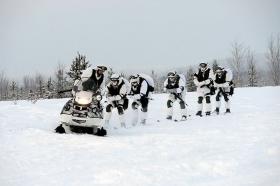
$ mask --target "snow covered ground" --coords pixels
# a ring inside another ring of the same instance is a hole
[[[167,94],[153,95],[154,100],[151,101],[149,119],[147,126],[139,126],[122,129],[112,130],[107,137],[99,137],[90,135],[66,134],[56,134],[52,132],[58,123],[60,111],[67,99],[49,100],[40,100],[35,104],[25,101],[20,101],[15,105],[11,102],[0,102],[0,186],[21,185],[21,186],[56,185],[78,186],[87,185],[116,185],[123,186],[140,185],[173,186],[177,185],[202,186],[280,186],[280,87],[265,87],[263,88],[247,88],[237,89],[232,100],[232,114],[198,118],[194,116],[196,108],[196,93],[188,93],[186,98],[189,105],[188,109],[191,116],[186,122],[179,122],[165,121],[165,109]],[[111,122],[118,126],[117,118],[114,114]],[[128,124],[130,119],[128,110]],[[176,104],[176,110],[180,107]]]

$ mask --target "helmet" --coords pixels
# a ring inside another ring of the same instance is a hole
[[[177,74],[177,72],[175,71],[170,71],[170,73],[169,71],[167,75],[168,77],[169,78],[175,78]]]
[[[215,73],[219,76],[221,76],[224,71],[224,68],[220,66],[216,67]]]
[[[120,75],[118,74],[112,74],[110,78],[111,82],[111,84],[115,86],[118,85],[120,79]]]
[[[207,68],[207,63],[203,62],[199,64],[199,69],[204,72]]]
[[[107,67],[102,65],[97,65],[96,69],[104,72],[107,70]]]
[[[168,77],[168,78],[171,83],[175,83],[176,79],[177,73],[176,71],[170,71],[170,73],[169,71],[167,75]]]
[[[134,74],[132,75],[131,75],[129,79],[130,79],[130,83],[132,84],[136,84],[134,85],[139,84],[140,79],[139,81],[139,75],[138,74]]]

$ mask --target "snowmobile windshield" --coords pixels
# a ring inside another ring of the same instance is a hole
[[[88,91],[97,92],[99,88],[98,84],[93,79],[89,78],[88,80],[82,83],[83,91]]]

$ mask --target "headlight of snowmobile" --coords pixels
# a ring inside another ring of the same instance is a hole
[[[101,95],[97,95],[96,98],[97,101],[101,101],[102,100],[102,96]]]
[[[91,99],[89,98],[82,98],[84,97],[80,98],[82,97],[77,97],[76,102],[79,104],[83,105],[87,105],[91,103]]]

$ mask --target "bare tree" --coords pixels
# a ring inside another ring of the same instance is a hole
[[[0,100],[4,100],[8,98],[9,90],[9,81],[4,72],[5,71],[1,71],[0,74]]]
[[[42,98],[45,90],[43,89],[45,89],[44,86],[44,79],[42,75],[38,73],[37,75],[36,73],[35,79],[36,85],[38,96]]]
[[[238,88],[239,87],[243,85],[242,73],[243,65],[244,60],[245,50],[242,44],[238,43],[239,42],[234,42],[232,45],[232,51],[231,49],[232,56],[230,60],[229,61],[229,65],[232,67],[234,76],[235,76],[235,84]]]
[[[70,89],[72,88],[72,83],[68,81],[67,82],[67,78],[65,70],[65,66],[59,63],[55,72],[55,87],[54,85],[55,89],[55,93],[56,92],[58,97],[65,97],[67,93],[62,94],[58,93],[63,90]],[[69,95],[71,94],[67,95],[67,96],[71,96]]]
[[[256,63],[255,58],[253,52],[249,49],[248,49],[246,58],[247,58],[248,80],[248,86],[252,87],[256,87],[258,84],[257,74]]]
[[[195,72],[193,67],[191,65],[189,68],[188,66],[187,73],[187,92],[191,92],[196,91],[196,87],[193,80],[194,80],[194,77],[193,76]]]
[[[18,87],[16,82],[14,81],[12,81],[11,84],[10,88],[11,92],[11,97],[13,100],[17,100],[18,98]]]
[[[268,61],[271,77],[275,86],[280,85],[280,36],[279,34],[275,37],[272,35],[269,41],[268,46],[268,51],[266,55],[266,57]]]
[[[151,76],[154,81],[154,88],[155,88],[154,92],[156,92],[156,93],[161,91],[162,84],[161,86],[158,76],[153,69],[151,72]]]

